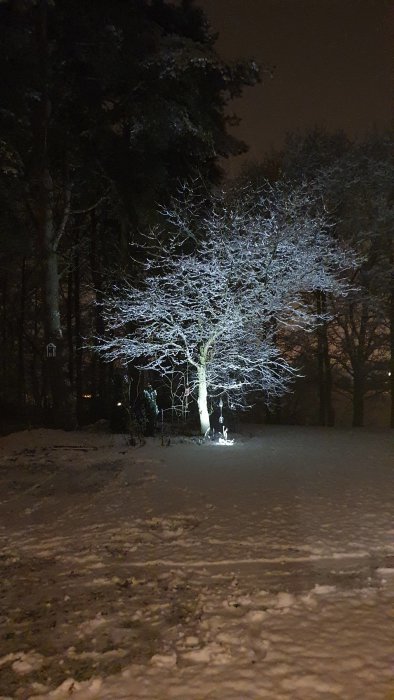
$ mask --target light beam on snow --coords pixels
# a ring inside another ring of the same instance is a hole
[[[217,444],[220,445],[224,445],[231,446],[234,444],[234,440],[220,437]]]

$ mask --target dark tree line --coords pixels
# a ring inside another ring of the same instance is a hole
[[[366,399],[378,396],[387,407],[391,403],[391,425],[394,426],[394,344],[394,268],[393,263],[394,247],[394,184],[393,133],[372,134],[359,143],[352,142],[342,133],[329,134],[323,131],[316,130],[306,135],[293,135],[288,138],[283,152],[275,154],[264,164],[255,166],[245,173],[246,178],[282,178],[295,183],[305,182],[322,197],[326,211],[332,216],[333,234],[338,240],[349,243],[360,255],[360,264],[351,277],[355,288],[348,298],[334,300],[328,295],[318,292],[315,296],[316,311],[329,313],[330,320],[320,325],[315,335],[307,343],[294,340],[294,351],[298,356],[305,378],[298,391],[298,399],[309,382],[316,386],[318,398],[318,422],[323,425],[333,425],[335,421],[334,403],[339,394],[350,397],[352,405],[352,425],[363,426],[365,417]]]
[[[97,297],[99,302],[109,275],[121,276],[130,267],[128,245],[146,223],[153,221],[158,202],[165,202],[181,181],[198,175],[211,184],[220,180],[219,158],[241,153],[246,147],[228,133],[227,103],[259,78],[254,62],[227,64],[215,54],[214,40],[202,11],[190,0],[175,4],[161,0],[86,0],[11,0],[0,5],[1,108],[0,112],[1,300],[1,397],[2,405],[47,407],[60,423],[80,412],[83,393],[105,396],[110,369],[103,367],[97,358],[86,358],[82,337],[103,330],[99,309],[91,306]]]
[[[0,407],[5,415],[56,425],[77,425],[109,414],[110,408],[126,387],[117,369],[86,349],[86,337],[102,336],[106,329],[100,306],[112,285],[121,283],[126,275],[138,286],[144,254],[137,246],[141,232],[155,224],[159,207],[167,204],[183,182],[201,180],[208,192],[222,181],[221,159],[236,156],[247,148],[228,132],[237,119],[229,114],[228,103],[260,78],[254,61],[226,63],[215,52],[215,41],[204,15],[193,0],[172,3],[165,0],[8,0],[0,4],[0,329]],[[279,339],[305,375],[305,381],[295,385],[294,404],[310,384],[317,423],[334,424],[334,395],[340,391],[353,396],[353,425],[363,425],[365,398],[375,392],[394,394],[393,186],[392,135],[375,135],[361,144],[351,143],[344,135],[318,133],[290,137],[282,153],[273,155],[269,162],[247,169],[248,182],[265,178],[299,184],[306,181],[317,190],[333,220],[335,236],[352,244],[364,257],[356,274],[354,296],[334,303],[327,294],[315,293],[316,312],[328,311],[332,317],[305,341],[295,337]],[[127,379],[139,387],[139,375],[131,366]],[[138,254],[130,257],[130,242]]]

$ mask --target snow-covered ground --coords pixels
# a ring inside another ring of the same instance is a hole
[[[0,439],[0,698],[139,700],[394,700],[394,481],[392,435],[387,431],[344,430],[265,427],[240,435],[232,447],[178,440],[162,448],[159,437],[140,447],[127,447],[124,437],[90,432],[33,431],[18,433]]]

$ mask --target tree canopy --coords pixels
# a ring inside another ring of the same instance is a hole
[[[187,389],[197,394],[202,434],[209,429],[207,397],[223,394],[235,405],[245,404],[253,389],[261,391],[268,397],[284,394],[294,371],[278,349],[275,337],[278,326],[295,327],[311,331],[320,318],[309,302],[307,293],[317,289],[337,295],[345,294],[347,287],[343,274],[354,266],[355,258],[351,250],[339,247],[330,234],[328,222],[306,190],[289,191],[279,185],[257,193],[246,191],[229,203],[223,194],[214,196],[211,206],[201,213],[184,197],[165,213],[175,230],[172,244],[149,259],[145,266],[146,277],[140,288],[130,284],[122,285],[108,295],[104,304],[104,316],[109,333],[96,347],[103,357],[126,364],[134,360],[143,368],[157,371],[163,377],[190,366],[190,385]],[[191,253],[182,252],[190,232],[198,229],[197,243]]]

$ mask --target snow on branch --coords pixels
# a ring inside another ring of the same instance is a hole
[[[207,394],[228,393],[234,402],[241,404],[249,392],[258,389],[269,395],[283,394],[295,372],[281,355],[274,341],[280,325],[311,331],[320,320],[309,301],[309,293],[317,289],[335,295],[344,295],[347,291],[346,272],[357,264],[355,255],[337,244],[331,235],[329,223],[307,191],[288,192],[282,186],[259,192],[244,191],[230,202],[222,193],[200,207],[185,196],[163,214],[172,232],[147,261],[145,282],[140,289],[128,283],[114,291],[106,300],[104,314],[108,333],[95,347],[107,361],[136,362],[142,368],[155,370],[166,376],[188,363],[194,372],[192,385],[198,389],[200,417]]]

